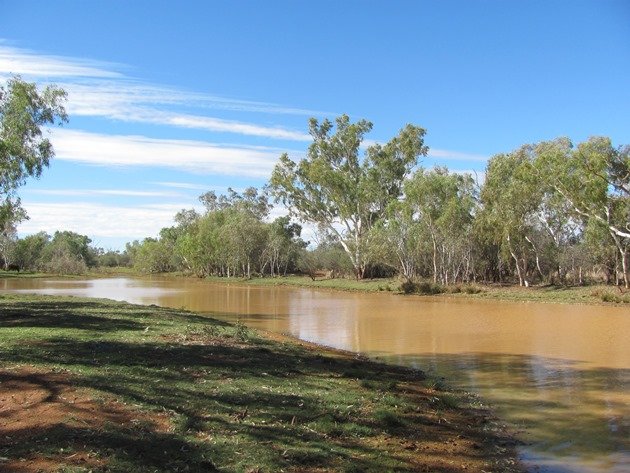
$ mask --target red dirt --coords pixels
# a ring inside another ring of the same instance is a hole
[[[89,391],[73,386],[69,375],[62,372],[49,373],[25,368],[14,370],[0,370],[0,450],[11,451],[11,447],[44,432],[50,431],[59,426],[98,430],[108,423],[131,427],[140,422],[146,423],[157,431],[168,431],[170,424],[165,416],[140,412],[114,400],[94,399]],[[97,469],[108,461],[85,449],[81,442],[75,442],[56,453],[36,453],[20,458],[0,458],[0,472],[31,473],[54,471],[63,466],[79,466]]]

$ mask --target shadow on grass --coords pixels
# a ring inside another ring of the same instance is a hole
[[[197,332],[215,326],[223,330],[231,326],[221,322],[167,310],[125,305],[115,306],[125,318],[98,315],[100,310],[110,310],[97,302],[71,301],[66,303],[32,302],[26,307],[14,307],[0,317],[0,329],[33,326],[58,329],[81,328],[105,332],[102,338],[90,340],[65,337],[41,337],[37,345],[11,344],[0,346],[2,363],[66,369],[75,374],[73,385],[89,388],[150,411],[166,411],[175,419],[176,427],[173,433],[161,433],[151,429],[129,429],[114,425],[99,430],[60,425],[33,433],[24,445],[0,448],[0,456],[17,458],[35,450],[56,451],[74,442],[109,458],[108,471],[212,471],[216,464],[222,471],[256,471],[256,466],[264,466],[265,471],[291,470],[296,471],[416,471],[417,465],[399,444],[443,443],[462,434],[477,444],[497,445],[503,442],[500,434],[473,428],[466,432],[426,414],[399,386],[404,383],[416,384],[424,378],[421,372],[397,366],[381,364],[360,358],[324,356],[306,348],[264,340],[242,341],[213,334],[203,339],[192,337],[183,343],[176,341],[186,323],[197,323]],[[149,337],[130,340],[116,338],[118,330],[140,330],[156,313],[175,324],[169,337]],[[431,471],[460,471],[444,459],[431,463]],[[400,446],[390,451],[378,443],[384,439]],[[54,386],[46,386],[43,379],[39,383],[54,395]],[[473,456],[480,458],[488,452],[481,448]],[[376,406],[380,411],[372,412],[370,406]]]

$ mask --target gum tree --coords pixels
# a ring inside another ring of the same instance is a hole
[[[5,85],[0,86],[0,204],[2,208],[0,214],[5,221],[0,222],[0,226],[15,225],[27,216],[21,211],[20,201],[17,195],[17,189],[25,183],[27,178],[32,177],[38,178],[55,154],[50,140],[43,134],[46,126],[67,122],[67,115],[63,105],[66,99],[66,92],[55,86],[49,86],[40,91],[35,84],[24,81],[16,76],[9,79]]]
[[[565,138],[539,144],[537,148],[537,158],[536,167],[540,180],[549,184],[566,202],[573,213],[587,221],[592,221],[606,229],[619,254],[626,288],[630,285],[630,264],[627,259],[630,249],[630,150],[629,146],[616,148],[612,146],[611,139],[604,137],[594,137],[574,148],[571,142]]]
[[[397,135],[384,145],[377,144],[367,147],[363,157],[359,156],[364,137],[372,128],[372,123],[364,119],[352,124],[347,114],[336,118],[335,126],[327,119],[320,123],[313,117],[309,122],[309,132],[313,139],[306,157],[298,162],[291,160],[287,154],[283,154],[273,171],[270,184],[273,195],[286,206],[292,214],[301,220],[324,228],[336,236],[350,260],[357,278],[362,279],[369,262],[369,237],[371,229],[383,217],[389,204],[400,196],[404,179],[417,164],[420,157],[426,155],[428,149],[424,144],[425,130],[417,126],[407,124]]]

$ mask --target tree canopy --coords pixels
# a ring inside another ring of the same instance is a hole
[[[362,278],[369,261],[368,244],[371,230],[377,221],[383,217],[389,204],[400,196],[404,179],[417,164],[420,157],[426,155],[428,149],[424,144],[425,129],[407,124],[398,135],[384,145],[376,144],[367,147],[364,156],[360,157],[361,146],[365,136],[372,128],[372,124],[364,119],[352,124],[347,114],[336,118],[336,129],[333,133],[333,123],[326,119],[321,124],[313,117],[309,123],[309,131],[313,139],[306,157],[297,163],[291,160],[287,154],[282,155],[272,174],[270,185],[273,195],[286,206],[292,214],[302,220],[325,228],[336,236],[352,262],[357,278]]]
[[[25,214],[19,212],[20,202],[16,194],[17,188],[23,185],[28,177],[38,178],[55,153],[51,143],[44,133],[45,126],[64,123],[68,120],[64,105],[67,93],[58,87],[51,85],[39,91],[35,84],[26,82],[17,76],[9,79],[5,85],[0,85],[0,204],[2,208],[0,215],[5,219],[25,218]],[[5,222],[0,222],[0,226],[4,226]]]

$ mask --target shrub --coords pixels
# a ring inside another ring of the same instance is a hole
[[[404,281],[400,286],[400,291],[404,293],[405,294],[410,294],[416,292],[417,292],[417,284],[412,281],[407,280],[409,281]]]
[[[482,292],[482,288],[476,285],[472,284],[467,284],[463,286],[462,290],[467,294],[477,294],[481,292]]]
[[[438,284],[430,282],[422,282],[417,285],[417,292],[421,294],[430,295],[440,294],[440,293],[444,292],[444,287]]]
[[[77,275],[87,273],[87,266],[83,260],[66,253],[58,255],[54,255],[50,261],[44,265],[44,270],[51,273],[63,275]]]

